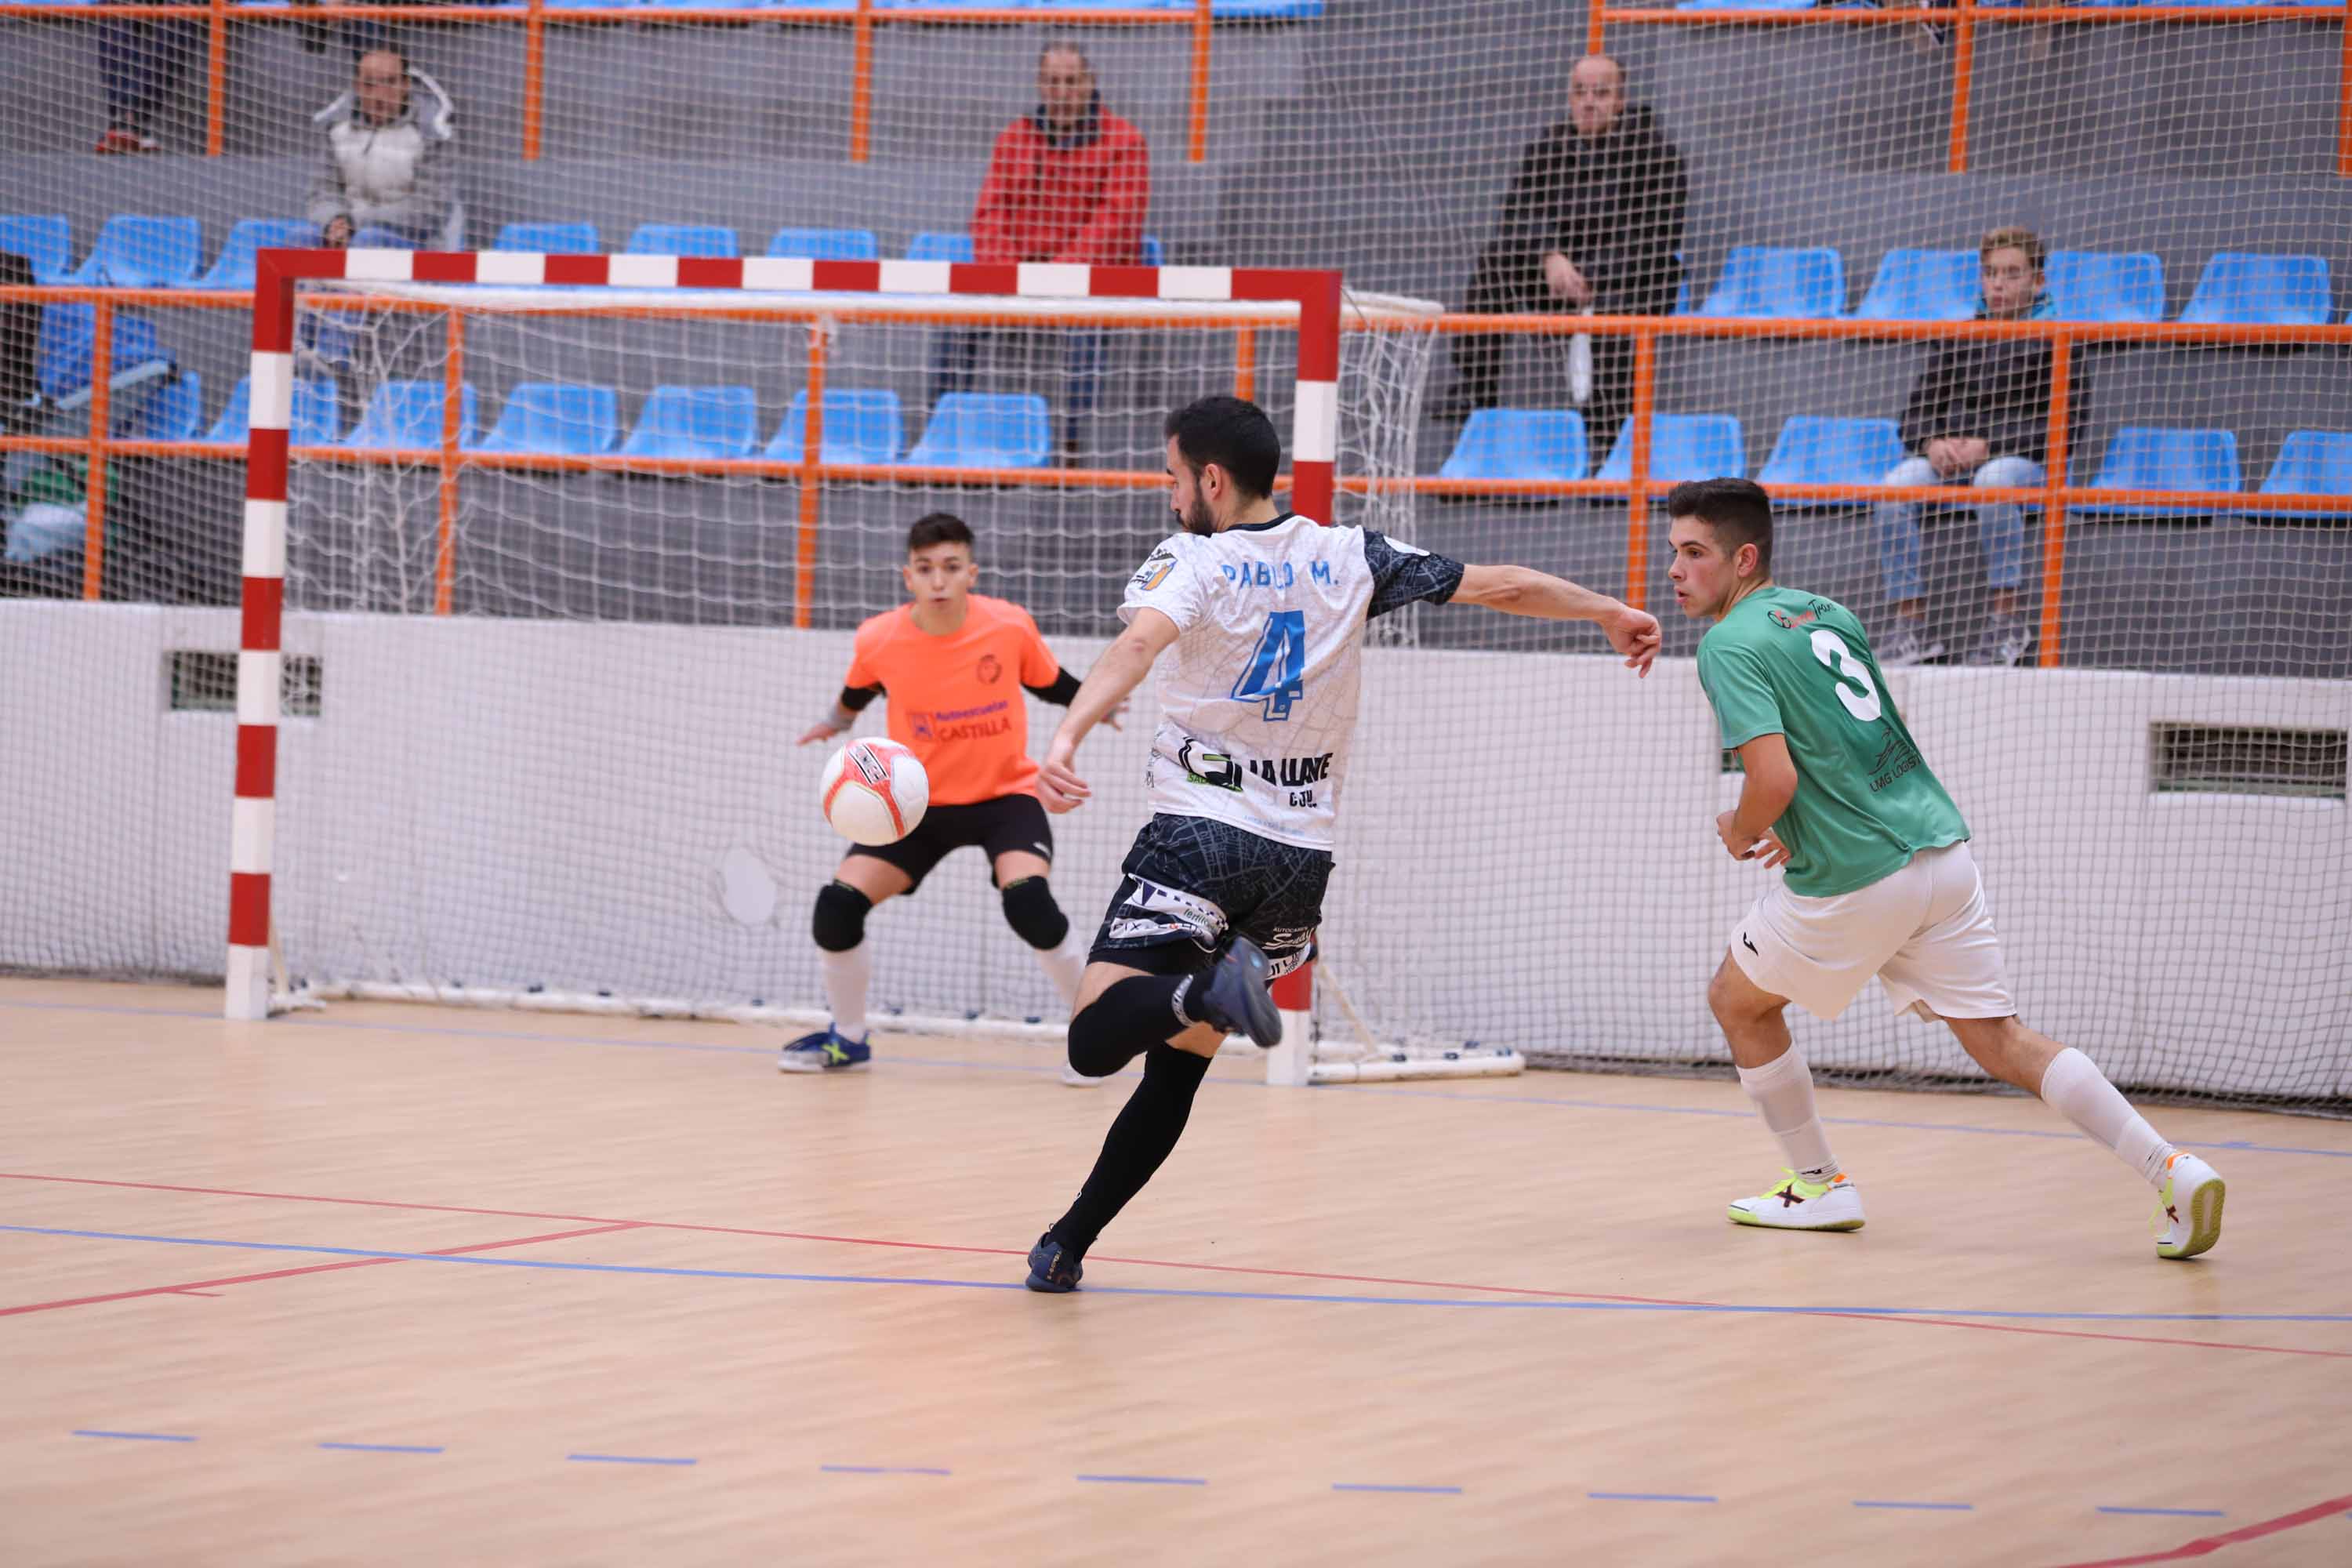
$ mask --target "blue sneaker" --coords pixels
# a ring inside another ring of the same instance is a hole
[[[1024,1283],[1030,1290],[1044,1293],[1067,1293],[1076,1289],[1083,1272],[1081,1258],[1068,1252],[1061,1243],[1053,1239],[1050,1234],[1042,1237],[1027,1256],[1029,1272]]]
[[[779,1071],[809,1073],[853,1070],[866,1068],[873,1058],[869,1045],[853,1040],[828,1027],[793,1040],[782,1047],[777,1062]]]
[[[1207,973],[1204,982],[1196,979],[1186,997],[1184,1009],[1193,1016],[1233,1034],[1245,1034],[1262,1047],[1271,1048],[1280,1042],[1282,1028],[1279,1012],[1270,995],[1270,965],[1262,949],[1245,938],[1235,937]]]

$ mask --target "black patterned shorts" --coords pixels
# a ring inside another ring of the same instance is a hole
[[[1156,814],[1139,834],[1122,867],[1122,879],[1092,946],[1089,958],[1159,973],[1179,973],[1199,969],[1222,950],[1232,934],[1244,936],[1265,951],[1274,975],[1287,973],[1311,958],[1313,939],[1334,859],[1329,852],[1285,844],[1213,819]]]

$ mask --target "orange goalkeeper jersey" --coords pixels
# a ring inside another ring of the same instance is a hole
[[[879,688],[887,694],[889,736],[914,750],[929,773],[931,805],[958,805],[1034,791],[1039,768],[1028,754],[1024,687],[1045,688],[1055,684],[1060,668],[1029,614],[1016,605],[975,594],[969,596],[964,625],[955,633],[936,637],[915,626],[910,604],[875,616],[859,626],[845,685],[852,689]]]

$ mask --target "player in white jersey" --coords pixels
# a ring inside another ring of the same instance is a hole
[[[1211,1058],[1230,1032],[1273,1046],[1280,1027],[1267,982],[1307,962],[1331,868],[1335,816],[1356,725],[1361,637],[1368,620],[1416,601],[1475,604],[1522,616],[1595,621],[1630,668],[1645,675],[1660,647],[1655,617],[1560,579],[1518,566],[1466,566],[1356,527],[1332,527],[1280,510],[1270,498],[1282,453],[1272,422],[1252,403],[1216,395],[1172,413],[1165,426],[1172,508],[1182,528],[1152,552],[1129,582],[1120,613],[1129,629],[1104,653],[1074,698],[1040,770],[1039,796],[1050,811],[1072,810],[1090,795],[1074,768],[1077,745],[1174,648],[1158,689],[1162,716],[1147,771],[1154,816],[1137,837],[1081,981],[1067,1050],[1076,1071],[1103,1076],[1144,1055],[1144,1072],[1076,1201],[1030,1252],[1028,1288],[1052,1293],[1076,1289],[1087,1248],[1172,1151]]]

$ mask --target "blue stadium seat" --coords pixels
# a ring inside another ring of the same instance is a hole
[[[1895,421],[1886,419],[1797,416],[1788,418],[1758,479],[1760,483],[1879,485],[1906,453]],[[1801,500],[1795,504],[1817,506],[1860,505],[1856,501]]]
[[[1929,250],[1900,248],[1886,252],[1874,277],[1854,313],[1857,319],[1927,321],[1969,320],[1976,313],[1981,300],[1979,256],[1969,250]]]
[[[64,400],[89,390],[95,342],[95,308],[87,303],[59,303],[45,307],[36,340],[36,381],[42,395],[54,400]],[[153,322],[139,316],[119,315],[114,318],[111,375],[115,377],[145,366],[166,370],[176,363],[173,355],[163,347]]]
[[[824,429],[820,460],[829,464],[885,464],[898,461],[906,443],[903,418],[897,393],[887,390],[827,388],[823,400]],[[761,455],[771,460],[795,463],[804,460],[808,397],[804,390],[796,393],[780,426]]]
[[[2342,497],[2352,507],[2352,432],[2300,430],[2289,433],[2260,490],[2264,495],[2305,494]],[[2249,515],[2263,518],[2331,518],[2352,521],[2352,511],[2340,510],[2334,511],[2272,511]]]
[[[2238,491],[2242,489],[2235,434],[2223,429],[2126,426],[2114,432],[2091,489]],[[2210,516],[2209,508],[2164,508],[2143,504],[2099,504],[2076,506],[2075,510],[2093,515],[2129,514],[2176,517]]]
[[[201,375],[193,370],[128,394],[111,419],[116,437],[127,439],[162,441],[194,441],[201,422],[202,402]]]
[[[1720,477],[1745,477],[1745,438],[1738,417],[1727,415],[1658,415],[1653,420],[1651,479],[1676,481]],[[1612,451],[1594,478],[1619,480],[1631,479],[1631,418],[1622,424]]]
[[[2211,256],[2179,320],[2184,322],[2248,324],[2326,324],[2333,319],[2328,262],[2319,256],[2221,252]]]
[[[1164,247],[1158,237],[1148,234],[1141,237],[1139,252],[1139,261],[1141,265],[1157,267],[1164,265]]]
[[[1790,11],[1813,9],[1817,0],[1679,0],[1675,9],[1684,12],[1735,11]]]
[[[323,446],[336,443],[341,433],[338,394],[334,382],[324,379],[299,379],[293,388],[289,440],[293,446]],[[205,437],[208,441],[242,445],[248,439],[250,409],[250,377],[237,381],[225,406]]]
[[[105,221],[89,258],[65,280],[79,285],[151,289],[181,287],[194,283],[201,261],[201,225],[196,217],[119,214]]]
[[[752,388],[740,385],[694,386],[663,385],[655,387],[642,406],[635,425],[620,450],[624,456],[673,458],[733,458],[751,456],[757,441],[757,408]]]
[[[435,241],[420,241],[414,234],[384,226],[369,225],[360,226],[353,232],[349,242],[350,247],[355,249],[391,249],[412,250],[435,247]]]
[[[733,258],[739,254],[738,238],[733,229],[716,226],[658,224],[642,224],[633,232],[625,248],[626,253],[700,257]]]
[[[2161,260],[2152,253],[2056,251],[2045,258],[2045,282],[2056,317],[2065,321],[2105,323],[2153,322],[2163,319],[2164,284]]]
[[[970,264],[974,258],[973,244],[970,234],[942,231],[923,231],[914,236],[907,250],[906,259],[923,261],[945,261]]]
[[[71,236],[69,220],[63,215],[0,215],[0,250],[26,256],[36,284],[52,284],[67,274],[71,256]]]
[[[245,218],[236,221],[212,268],[194,286],[208,289],[252,289],[256,284],[256,256],[260,248],[308,248],[319,245],[319,228],[306,220],[289,218]]]
[[[341,443],[346,447],[374,449],[437,449],[442,446],[444,387],[438,381],[412,380],[380,383],[358,423]],[[478,432],[476,388],[469,382],[461,388],[460,445],[470,445]]]
[[[1320,18],[1324,10],[1323,0],[1213,0],[1212,14],[1214,18],[1222,20],[1309,20]],[[1077,7],[1077,0],[1064,0],[1065,4]],[[1188,8],[1182,0],[1178,0],[1177,9]]]
[[[940,398],[918,443],[905,459],[913,466],[1003,468],[1042,468],[1046,464],[1051,445],[1049,414],[1044,398],[1032,395],[952,393]]]
[[[1828,247],[1797,249],[1740,246],[1729,251],[1719,280],[1696,313],[1710,317],[1790,318],[1820,319],[1839,318],[1845,315],[1845,285],[1842,256]]]
[[[1444,479],[1495,479],[1580,480],[1587,477],[1591,465],[1583,416],[1574,411],[1483,408],[1473,411],[1438,475]]]
[[[766,252],[767,256],[824,259],[856,260],[875,259],[879,254],[877,237],[872,231],[859,228],[786,227],[779,229],[771,239]]]
[[[503,225],[492,248],[502,251],[545,254],[595,254],[602,244],[594,223],[582,222],[518,222]]]
[[[482,452],[547,453],[586,456],[610,453],[619,442],[617,392],[611,386],[522,382],[510,389],[492,429],[472,447]]]

